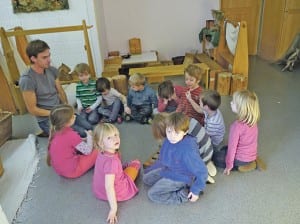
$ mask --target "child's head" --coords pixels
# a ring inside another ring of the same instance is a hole
[[[74,70],[78,75],[79,80],[84,83],[88,83],[90,76],[90,69],[88,64],[84,63],[80,63],[75,66]]]
[[[100,149],[102,151],[114,151],[120,147],[120,143],[119,130],[113,124],[107,123],[101,123],[103,124],[98,124],[95,128],[93,132],[93,140],[96,148]]]
[[[129,83],[132,90],[136,91],[140,91],[143,90],[146,82],[146,78],[141,74],[140,73],[136,73],[136,74],[131,75],[129,79]]]
[[[260,117],[260,113],[258,97],[255,93],[248,90],[244,90],[242,91],[238,91],[233,94],[233,99],[231,102],[231,108],[233,112],[237,114],[238,120],[243,122],[251,126],[257,123]]]
[[[99,78],[98,78],[96,82],[96,90],[98,91],[104,95],[108,94],[109,91],[111,87],[110,82],[107,78],[103,77]]]
[[[166,121],[166,136],[169,141],[173,144],[177,143],[182,140],[184,136],[188,133],[189,128],[189,124],[190,120],[188,116],[178,112],[173,112],[175,113],[171,113]]]
[[[169,80],[167,80],[159,84],[158,89],[158,96],[163,99],[170,99],[174,93],[174,87],[171,81]]]
[[[199,87],[199,82],[201,81],[203,73],[204,73],[202,69],[195,65],[191,64],[186,68],[185,69],[184,73],[185,75],[185,82],[187,87],[191,89],[196,88],[198,85]]]
[[[169,115],[168,113],[159,113],[155,115],[152,122],[152,132],[155,139],[159,141],[165,138],[166,136],[166,121]]]
[[[201,92],[200,98],[200,102],[199,102],[201,107],[205,110],[206,107],[204,106],[207,106],[209,110],[214,111],[216,111],[220,105],[221,103],[221,97],[219,93],[217,91],[213,90],[207,90],[202,93]]]
[[[67,104],[60,104],[62,105],[55,106],[50,112],[50,118],[51,128],[51,132],[54,132],[62,130],[63,128],[67,126],[71,126],[74,124],[75,120],[74,110],[73,107]]]

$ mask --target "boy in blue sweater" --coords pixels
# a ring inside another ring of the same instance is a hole
[[[166,123],[166,138],[162,145],[158,160],[153,165],[147,169],[147,173],[144,174],[143,178],[144,184],[151,186],[148,192],[148,196],[151,201],[163,204],[180,204],[189,201],[194,202],[198,200],[200,194],[204,189],[206,185],[206,181],[208,176],[208,172],[206,167],[199,155],[198,146],[195,137],[187,135],[189,128],[189,117],[181,113],[175,112],[168,117]]]
[[[125,121],[129,121],[133,119],[143,124],[151,123],[153,109],[157,108],[158,100],[155,91],[151,87],[146,84],[146,80],[144,76],[138,73],[132,75],[129,79],[130,89],[127,98],[127,104],[129,105],[124,105],[125,115]]]

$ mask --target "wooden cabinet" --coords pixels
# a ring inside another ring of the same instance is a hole
[[[262,19],[261,40],[258,55],[263,58],[270,61],[275,61],[283,57],[288,49],[292,43],[297,33],[300,32],[300,0],[264,0],[263,15]]]
[[[262,0],[221,0],[220,3],[221,9],[224,13],[225,14],[225,18],[230,20],[233,21],[246,21],[247,27],[248,51],[249,55],[255,55],[257,54],[257,50],[259,33],[259,20],[260,20]]]

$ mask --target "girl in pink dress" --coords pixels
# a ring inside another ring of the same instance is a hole
[[[93,149],[93,145],[91,133],[87,131],[87,136],[86,141],[83,141],[77,132],[74,131],[71,127],[74,123],[75,119],[74,110],[72,106],[66,104],[62,104],[55,107],[51,110],[50,115],[51,128],[49,138],[48,155],[47,160],[48,164],[52,166],[57,174],[69,178],[77,178],[85,173],[94,166],[97,157],[98,151]]]
[[[93,190],[96,197],[102,200],[107,200],[110,206],[110,210],[107,218],[107,222],[112,223],[117,223],[117,201],[124,201],[130,199],[137,194],[138,190],[134,182],[138,174],[140,167],[140,161],[134,160],[129,163],[123,171],[123,168],[118,150],[120,146],[119,130],[112,124],[104,123],[96,126],[94,130],[94,143],[101,151],[98,155],[95,166],[93,181]]]

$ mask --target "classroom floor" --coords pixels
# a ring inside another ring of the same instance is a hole
[[[300,168],[299,164],[300,126],[300,99],[300,65],[292,72],[280,72],[280,65],[270,64],[257,57],[250,57],[249,89],[254,90],[260,99],[261,117],[259,124],[259,155],[267,163],[267,171],[255,171],[244,174],[234,172],[229,176],[225,176],[220,169],[215,179],[217,183],[208,185],[204,193],[196,203],[189,203],[178,206],[170,206],[154,204],[147,197],[147,187],[141,182],[142,171],[137,181],[137,185],[140,190],[139,194],[131,200],[119,204],[118,216],[120,224],[133,224],[137,223],[150,224],[162,223],[167,224],[197,224],[201,223],[212,224],[251,224],[266,223],[281,224],[285,223],[294,224],[299,223],[300,217]],[[107,202],[98,200],[92,195],[91,186],[93,170],[80,178],[73,180],[63,178],[56,175],[52,169],[46,165],[45,160],[47,145],[47,139],[39,137],[39,153],[40,157],[39,168],[33,180],[34,187],[29,188],[27,197],[20,208],[15,223],[38,224],[52,224],[56,223],[71,224],[87,223],[92,224],[105,223],[109,207]],[[144,161],[157,149],[157,144],[151,134],[150,126],[133,123],[125,123],[118,125],[121,135],[121,148],[124,161],[137,158]],[[13,123],[14,137],[26,137],[30,133],[34,133],[38,130],[31,115],[14,116]],[[230,96],[223,96],[221,110],[225,120],[227,132],[230,124],[234,119],[234,115],[230,110]],[[183,82],[178,77],[175,82]]]

